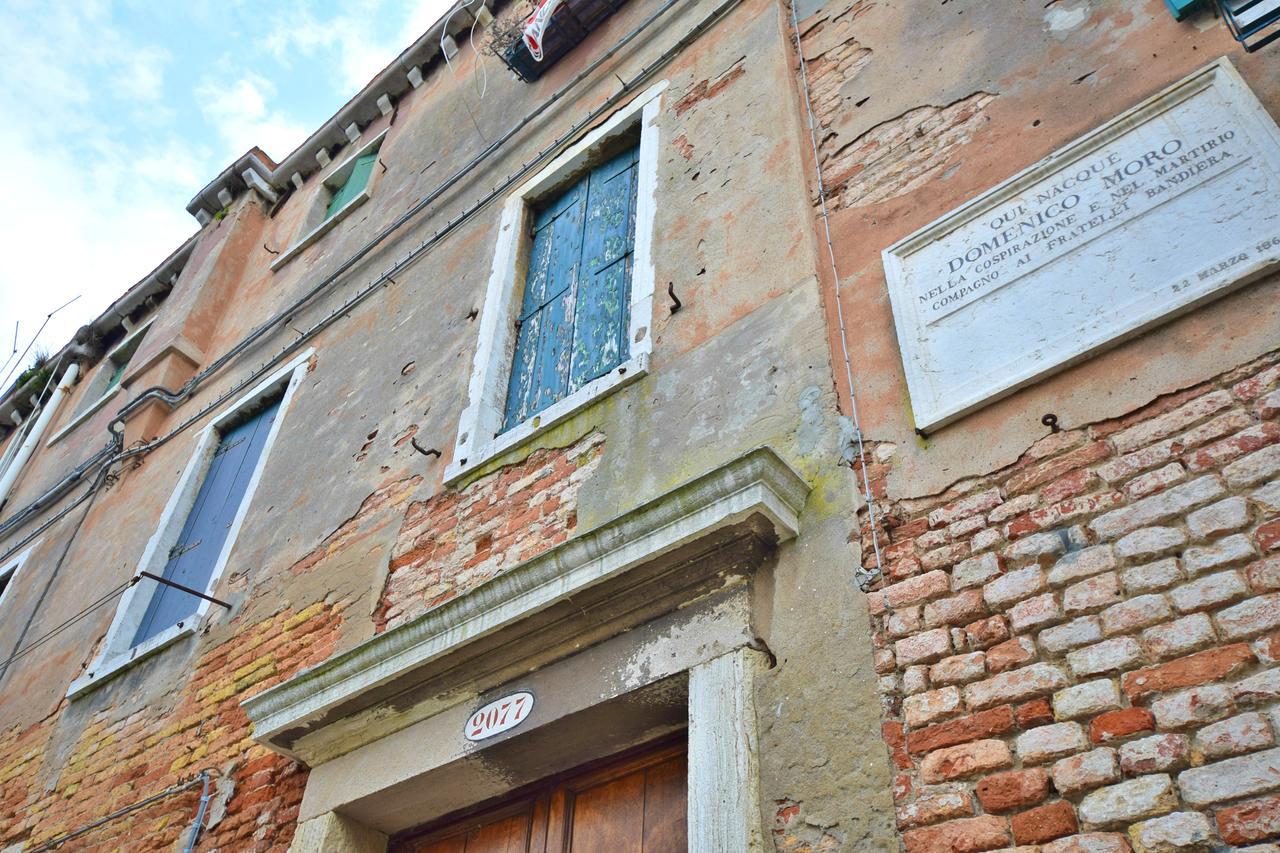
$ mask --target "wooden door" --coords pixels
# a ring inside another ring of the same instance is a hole
[[[392,840],[388,853],[683,853],[686,849],[686,751],[684,743],[649,750],[560,776],[526,789],[516,796],[403,834]]]

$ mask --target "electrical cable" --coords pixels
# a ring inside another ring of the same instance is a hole
[[[48,637],[41,638],[30,647],[23,648],[22,644],[58,576],[63,565],[99,493],[99,480],[104,480],[109,467],[103,467],[95,481],[95,487],[89,491],[87,505],[67,537],[58,559],[46,580],[44,587],[27,617],[8,658],[0,666],[0,683],[5,677],[12,661],[29,653],[32,648],[47,641]],[[105,603],[102,598],[98,601],[71,617],[67,623],[74,624]],[[53,632],[55,635],[70,626],[65,623]],[[114,590],[109,596],[103,596],[108,600],[118,593]]]
[[[862,496],[867,507],[873,550],[876,562],[875,572],[867,576],[859,565],[856,574],[863,575],[860,579],[860,586],[865,593],[883,570],[882,555],[879,540],[875,506],[869,478],[866,450],[860,424],[841,296],[841,281],[830,228],[830,219],[817,135],[818,123],[813,112],[807,65],[801,43],[796,0],[789,0],[791,18],[800,70],[814,160],[815,173],[826,245],[834,285],[836,309],[845,376],[850,402],[850,410],[856,448],[861,468]],[[855,484],[858,478],[855,470]]]
[[[3,380],[0,380],[0,387],[6,387],[13,370],[20,366],[27,353],[29,352],[44,330],[53,316],[72,304],[81,297],[78,295],[52,311],[47,315],[35,334],[19,356],[16,362],[5,375]]]

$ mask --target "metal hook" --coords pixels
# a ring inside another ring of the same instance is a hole
[[[1041,417],[1041,423],[1046,426],[1055,434],[1061,431],[1057,415],[1052,413],[1047,413]]]
[[[682,309],[682,302],[675,294],[673,282],[669,282],[667,292],[672,301],[670,312],[672,314],[676,313]]]
[[[441,458],[442,454],[440,450],[434,448],[428,449],[424,449],[416,440],[416,438],[411,438],[410,443],[413,449],[425,456],[434,456],[437,458]]]

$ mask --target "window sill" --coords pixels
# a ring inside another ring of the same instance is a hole
[[[118,384],[115,388],[100,397],[74,418],[50,437],[45,446],[48,447],[53,445],[86,421],[98,411],[120,391],[121,387]]]
[[[270,263],[270,269],[275,272],[314,243],[331,230],[354,210],[371,198],[367,188],[349,202],[321,223]]]
[[[649,368],[649,354],[641,351],[605,375],[591,382],[524,422],[497,436],[465,459],[453,462],[445,472],[445,484],[450,485],[475,472],[498,456],[548,430],[593,404],[599,399],[646,375]]]
[[[74,700],[91,692],[104,683],[114,678],[128,669],[182,639],[194,634],[199,617],[197,613],[143,643],[124,652],[105,659],[92,666],[92,670],[73,681],[69,687],[66,696],[68,700]]]

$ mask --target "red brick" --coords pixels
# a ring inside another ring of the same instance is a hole
[[[1194,654],[1157,666],[1126,673],[1122,678],[1122,688],[1131,701],[1156,692],[1164,692],[1207,683],[1227,677],[1256,659],[1248,644],[1240,643]]]
[[[1034,643],[1028,638],[1019,637],[1007,641],[987,650],[987,668],[992,673],[999,673],[1016,667],[1035,659]]]
[[[1194,453],[1188,461],[1188,467],[1194,470],[1200,470],[1224,464],[1244,455],[1280,441],[1280,424],[1266,422],[1252,427]]]
[[[907,749],[912,754],[917,754],[1004,734],[1014,729],[1014,714],[1011,706],[1006,705],[908,733],[907,738]]]
[[[981,780],[976,787],[976,794],[984,810],[991,813],[999,813],[1013,811],[1035,805],[1045,800],[1049,793],[1049,774],[1042,768],[1017,770],[994,774]]]
[[[1078,831],[1078,824],[1074,808],[1070,803],[1060,800],[1013,816],[1011,821],[1015,844],[1038,844],[1073,834]]]
[[[1259,547],[1266,552],[1280,548],[1280,520],[1278,520],[1259,526],[1255,532],[1255,539]]]
[[[1242,380],[1232,386],[1232,390],[1235,395],[1243,400],[1251,400],[1263,394],[1280,380],[1280,365],[1273,365],[1248,378]]]
[[[1265,840],[1280,834],[1280,796],[1271,796],[1218,810],[1215,815],[1219,832],[1225,842],[1235,845]]]
[[[882,737],[889,748],[892,760],[897,769],[904,770],[913,768],[914,764],[905,749],[904,725],[899,722],[887,721],[882,724]]]
[[[1270,592],[1280,589],[1280,556],[1275,556],[1254,563],[1247,567],[1246,572],[1250,585],[1255,592]]]
[[[955,818],[970,816],[975,813],[970,797],[967,793],[953,792],[944,792],[936,794],[923,795],[914,802],[899,806],[896,811],[898,829],[908,829],[928,825]]]
[[[1104,743],[1138,733],[1156,730],[1153,715],[1147,709],[1134,707],[1106,712],[1094,718],[1089,725],[1089,733],[1092,743]]]
[[[1197,396],[1175,409],[1158,414],[1152,410],[1150,416],[1143,417],[1136,413],[1126,417],[1132,425],[1112,437],[1112,442],[1119,453],[1126,453],[1174,434],[1231,405],[1233,401],[1230,394],[1221,390],[1212,390],[1207,393]]]
[[[952,597],[932,602],[924,606],[924,623],[926,627],[932,628],[944,625],[954,625],[970,623],[986,614],[987,610],[981,589],[972,589]]]
[[[927,573],[889,586],[881,591],[885,601],[890,607],[897,608],[917,603],[946,594],[950,591],[949,580],[945,572],[939,570]]]
[[[967,625],[964,629],[969,645],[975,649],[986,649],[1008,639],[1010,635],[1008,626],[1003,616],[993,616]]]
[[[1095,463],[1107,457],[1110,451],[1105,441],[1095,441],[1070,452],[1029,468],[1009,478],[1006,489],[1010,495],[1017,495],[1029,491],[1042,484],[1058,479],[1075,470]]]
[[[1007,744],[1000,740],[986,739],[930,752],[921,761],[921,778],[929,785],[968,777],[1007,767],[1012,764],[1012,755]]]
[[[966,497],[935,510],[929,514],[928,519],[930,526],[934,528],[946,526],[954,522],[994,508],[1003,502],[998,489],[990,489]]]
[[[902,835],[908,853],[974,853],[1007,847],[1011,840],[1007,820],[990,814],[977,817],[957,820],[935,826],[912,830]]]
[[[1030,728],[1054,722],[1054,714],[1049,699],[1042,698],[1025,703],[1017,707],[1015,714],[1019,728]]]
[[[1071,473],[1045,486],[1041,491],[1041,499],[1048,503],[1057,502],[1080,494],[1095,486],[1099,481],[1098,475],[1092,470],[1082,469]]]

